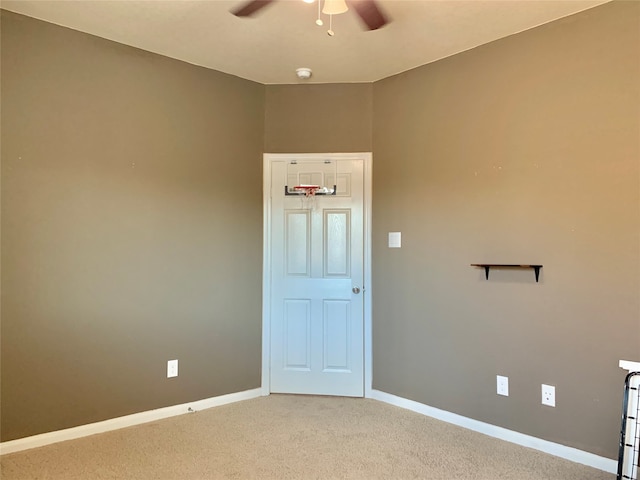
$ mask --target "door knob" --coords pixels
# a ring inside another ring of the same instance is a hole
[[[358,287],[354,287],[353,286],[352,291],[355,294],[359,294],[360,292],[360,288]]]

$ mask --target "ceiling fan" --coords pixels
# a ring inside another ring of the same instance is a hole
[[[376,30],[390,22],[378,6],[376,0],[343,0],[339,1],[333,0],[324,0],[325,7],[323,13],[331,14],[335,13],[326,9],[334,6],[329,4],[337,3],[344,5],[342,10],[336,13],[341,13],[347,10],[347,6],[352,8],[364,23],[368,30]],[[254,14],[276,0],[249,0],[239,7],[230,12],[239,17],[246,17]],[[314,0],[304,0],[309,4]],[[319,2],[323,0],[316,0]]]

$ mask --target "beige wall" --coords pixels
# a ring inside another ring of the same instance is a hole
[[[639,3],[617,1],[376,83],[374,87],[374,239],[373,356],[374,388],[489,423],[613,458],[617,455],[623,373],[617,366],[619,358],[639,359],[640,351],[640,107]],[[539,284],[531,271],[492,271],[487,282],[481,269],[470,267],[469,263],[543,263]],[[557,408],[540,406],[540,384],[556,385]],[[510,376],[510,398],[496,396],[496,374]],[[403,249],[386,248],[388,231],[402,231]]]
[[[2,441],[261,386],[261,158],[263,138],[264,86],[257,84],[2,11]],[[180,376],[166,379],[166,360],[178,358]]]
[[[266,85],[265,134],[265,152],[273,153],[360,152],[369,152],[372,148],[372,84],[311,84],[307,85]]]

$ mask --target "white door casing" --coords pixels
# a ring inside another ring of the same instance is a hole
[[[265,396],[271,392],[358,396],[368,396],[371,389],[370,193],[371,181],[371,153],[357,154],[264,154],[263,356],[262,389]],[[331,162],[337,170],[337,196],[318,196],[310,202],[300,197],[284,195],[284,187],[291,174],[288,168],[294,160],[299,171],[316,171],[319,163]]]

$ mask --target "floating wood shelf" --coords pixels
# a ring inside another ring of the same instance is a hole
[[[530,268],[534,269],[536,281],[537,283],[539,280],[539,274],[540,270],[544,265],[522,264],[471,264],[471,266],[480,267],[485,268],[485,276],[488,281],[489,276],[489,272],[491,267],[500,268]]]

